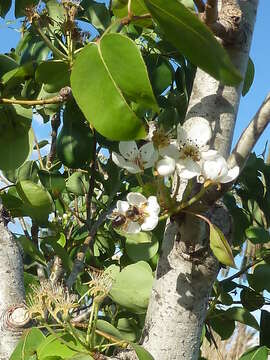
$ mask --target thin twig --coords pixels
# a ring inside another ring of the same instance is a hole
[[[59,113],[55,114],[54,114],[51,119],[51,126],[52,130],[51,135],[51,144],[50,151],[47,158],[46,168],[49,169],[51,166],[54,159],[56,155],[56,144],[58,129],[60,125],[60,117]]]
[[[243,274],[245,273],[251,268],[262,261],[264,260],[261,258],[259,259],[257,259],[253,262],[249,264],[245,267],[233,275],[221,281],[220,283],[225,283],[223,282],[231,281],[239,277]]]
[[[38,153],[39,162],[42,170],[43,168],[44,170],[44,166],[40,150],[38,142],[35,134],[33,128],[32,128],[34,135],[34,140],[36,149]]]
[[[90,227],[91,215],[91,207],[92,199],[94,192],[95,181],[96,169],[97,149],[96,150],[97,143],[95,131],[93,131],[93,137],[94,139],[92,151],[92,163],[90,169],[91,177],[90,175],[89,182],[89,188],[85,198],[86,206],[86,216],[87,222],[89,225]]]

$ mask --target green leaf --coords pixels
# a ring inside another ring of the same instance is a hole
[[[97,329],[116,338],[121,339],[122,339],[122,335],[121,335],[120,331],[111,324],[108,322],[104,320],[99,319],[98,321],[97,319]]]
[[[49,335],[43,343],[38,347],[37,351],[37,355],[39,360],[43,360],[49,356],[59,356],[62,358],[67,359],[71,357],[76,355],[78,352],[82,352],[82,350],[86,350],[69,334],[57,333],[57,335]]]
[[[38,176],[37,178],[39,168],[38,167],[36,162],[34,161],[27,161],[18,169],[16,179],[17,177],[17,181],[28,180],[32,180],[30,181],[37,182],[38,180]]]
[[[260,294],[251,289],[247,288],[243,288],[240,294],[241,304],[249,311],[253,311],[259,309],[264,305],[265,301],[264,302],[264,297]]]
[[[210,229],[210,247],[213,252],[213,253],[221,263],[231,267],[236,268],[231,248],[223,234],[219,228],[212,224],[210,225],[209,223]]]
[[[258,292],[260,292],[264,290],[270,291],[270,284],[268,280],[270,277],[270,265],[266,264],[260,264],[255,267],[253,274],[248,274],[248,281],[250,285],[251,286]]]
[[[46,140],[40,140],[42,141],[38,142],[38,146],[40,150],[41,149],[50,143]],[[37,146],[35,145],[33,149],[36,150],[37,150]]]
[[[225,340],[230,338],[232,335],[235,329],[235,321],[226,317],[225,315],[225,311],[221,310],[215,309],[211,316],[208,320],[208,322],[211,327],[221,338],[221,340]]]
[[[259,325],[257,321],[253,315],[247,310],[243,308],[239,307],[231,307],[233,308],[229,308],[225,313],[225,316],[230,319],[232,319],[239,322],[244,324],[248,326],[250,326],[259,331],[260,329]]]
[[[89,0],[84,0],[80,3],[80,7],[84,10],[81,10],[78,14],[78,18],[81,20],[85,20],[91,23],[96,29],[100,30],[104,30],[109,26],[111,21],[110,17],[110,13],[108,9],[105,4],[96,2],[97,1]]]
[[[32,152],[34,137],[31,127],[32,113],[32,109],[27,109],[19,105],[9,105],[7,106],[0,106],[0,150],[1,154],[0,159],[0,169],[5,171],[17,169],[19,167],[25,162]]]
[[[49,191],[50,191],[54,198],[58,198],[59,194],[65,189],[66,185],[63,175],[59,172],[52,172],[54,173],[44,170],[39,170],[38,173],[41,182],[44,187]]]
[[[114,283],[110,292],[110,295],[113,300],[114,301],[138,314],[143,313],[146,311],[152,287],[153,279],[152,271],[149,265],[146,262],[140,261],[134,264],[126,266],[120,273],[116,274]]]
[[[270,348],[270,335],[269,331],[270,321],[270,312],[269,312],[265,310],[261,310],[260,327],[260,346],[268,346],[266,347]]]
[[[131,316],[129,317],[120,317],[118,320],[117,324],[117,328],[121,334],[121,338],[130,342],[134,342],[139,339],[140,335],[140,330],[138,327],[138,325],[134,318]]]
[[[253,61],[249,58],[246,72],[243,87],[242,92],[242,96],[245,96],[249,91],[251,87],[254,80],[255,72],[255,67]]]
[[[67,63],[62,61],[54,60],[49,60],[40,64],[37,69],[35,75],[36,81],[44,84],[44,90],[49,93],[53,93],[58,91],[62,88],[69,85],[69,77],[70,79],[69,71],[69,67]]]
[[[35,354],[37,349],[43,342],[46,339],[42,332],[38,329],[34,327],[33,328],[25,330],[22,337],[18,343],[15,349],[10,358],[10,360],[30,360],[31,356]]]
[[[153,356],[146,350],[140,345],[134,343],[130,343],[130,344],[133,348],[135,351],[137,355],[139,360],[154,360]]]
[[[257,347],[257,346],[253,348],[248,350],[241,356],[239,360],[267,360],[268,358],[268,350],[266,346],[261,347]]]
[[[245,232],[247,238],[254,244],[261,244],[266,243],[270,241],[270,237],[269,232],[264,229],[264,228],[257,226],[252,226],[248,228],[247,228]]]
[[[85,174],[81,172],[77,171],[78,172],[74,172],[67,180],[66,185],[67,191],[68,191],[76,195],[81,196],[85,195],[88,191],[89,187],[89,183]]]
[[[18,67],[18,66],[17,62],[10,57],[6,55],[2,54],[0,54],[0,78],[6,73]],[[0,6],[1,8],[1,4]]]
[[[200,21],[198,17],[187,9],[184,5],[177,1],[157,0],[145,0],[145,3],[154,19],[161,27],[167,39],[179,50],[181,54],[185,55],[193,64],[198,66],[218,80],[227,85],[237,85],[242,79],[240,75],[233,65],[228,55],[224,49],[215,38],[211,31]]]
[[[73,94],[79,106],[83,112],[87,120],[104,136],[114,140],[128,140],[144,138],[146,134],[142,121],[138,118],[129,105],[132,102],[139,107],[151,108],[158,112],[158,107],[156,103],[147,73],[146,67],[139,51],[134,42],[125,36],[118,34],[108,34],[101,38],[99,44],[89,44],[81,51],[75,61],[71,76],[71,83]],[[89,69],[95,69],[95,71],[89,71]],[[99,96],[96,96],[98,91]]]
[[[20,236],[18,239],[18,240],[21,244],[25,253],[29,255],[33,260],[38,262],[45,266],[47,265],[45,259],[43,255],[38,249],[34,243],[30,239],[25,236]]]
[[[161,94],[172,84],[174,71],[169,61],[158,54],[151,54],[145,58],[146,62],[146,63],[151,83],[155,94],[159,95]]]
[[[130,241],[137,244],[147,243],[151,243],[152,241],[152,234],[148,232],[140,232],[136,234],[127,233],[118,229],[115,229],[116,232]]]
[[[48,191],[39,185],[29,180],[24,180],[17,183],[16,186],[19,195],[22,199],[28,211],[30,216],[42,222],[47,220],[49,213],[52,211],[53,207],[52,199]]]
[[[87,354],[83,353],[77,353],[77,354],[73,356],[70,358],[67,359],[69,360],[93,360],[95,359],[91,356]],[[44,359],[44,360],[48,360],[46,359],[48,358]]]
[[[44,249],[44,245],[46,244],[52,247],[55,253],[55,254],[59,256],[63,263],[64,268],[69,272],[72,268],[73,263],[67,252],[62,246],[65,240],[62,233],[58,234],[60,235],[54,236],[49,236],[47,237],[42,239],[41,248]]]
[[[159,244],[158,240],[153,237],[151,243],[138,243],[132,240],[128,237],[127,236],[126,242],[126,246],[125,246],[128,257],[133,261],[138,261],[143,260],[141,261],[146,261],[155,256],[158,251],[159,245]]]
[[[3,94],[5,95],[11,93],[16,87],[24,82],[30,78],[33,77],[34,73],[34,66],[32,62],[29,62],[25,64],[13,69],[9,71],[2,75],[1,82],[3,86]]]

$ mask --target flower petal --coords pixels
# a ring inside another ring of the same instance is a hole
[[[141,226],[141,229],[144,231],[150,231],[154,229],[157,225],[159,220],[158,216],[154,215],[153,216],[149,216],[145,218],[144,222]]]
[[[212,160],[218,157],[219,156],[220,156],[216,150],[211,150],[211,149],[207,151],[201,151],[201,158],[204,160]]]
[[[147,201],[147,203],[146,212],[150,214],[154,214],[158,215],[160,211],[160,207],[158,203],[157,198],[156,196],[150,196]]]
[[[130,161],[133,161],[137,156],[138,158],[139,153],[137,145],[135,141],[120,141],[119,146],[119,150],[121,155],[125,158]]]
[[[176,141],[172,142],[171,143],[171,144],[165,147],[163,147],[159,148],[159,154],[164,157],[168,157],[172,158],[176,160],[179,159],[180,155],[179,148],[178,150],[178,145]]]
[[[210,126],[207,120],[203,118],[199,117],[198,117],[187,120],[184,124],[182,129],[186,131],[188,139],[192,142],[196,144],[200,147],[207,144],[207,142],[211,139],[212,133]]]
[[[240,170],[238,166],[236,166],[234,167],[228,171],[227,175],[220,178],[220,182],[222,183],[226,183],[230,182],[234,180],[238,177]]]
[[[141,225],[140,227],[139,223],[131,221],[127,224],[127,226],[125,230],[128,233],[139,233],[141,230]]]
[[[145,169],[152,167],[153,167],[158,158],[158,153],[156,149],[154,147],[153,143],[149,142],[145,144],[139,149],[139,153],[143,163]]]
[[[116,204],[117,210],[119,213],[125,215],[125,214],[129,207],[129,203],[126,201],[118,200]]]
[[[124,157],[114,152],[112,154],[112,161],[118,166],[125,169],[129,172],[133,174],[139,173],[142,172],[142,171],[139,166],[135,163],[130,161],[125,160]]]
[[[133,205],[139,207],[143,204],[147,202],[147,200],[144,195],[143,195],[139,193],[131,192],[127,195],[127,200],[130,205]]]
[[[177,128],[177,141],[180,146],[187,143],[188,139],[188,135],[186,130],[184,129],[182,125],[179,124]]]
[[[158,172],[160,176],[168,176],[174,173],[175,169],[175,161],[173,158],[167,157],[163,159],[158,161],[156,165],[157,172]]]
[[[187,159],[180,159],[176,162],[176,166],[179,176],[185,179],[190,179],[201,174],[201,168],[199,164],[195,162],[191,159],[189,158],[185,158]]]

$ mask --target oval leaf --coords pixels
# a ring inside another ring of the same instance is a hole
[[[268,358],[268,350],[266,346],[262,346],[264,347],[256,347],[248,350],[241,356],[239,360],[267,360]]]
[[[242,96],[245,96],[249,91],[252,85],[254,79],[255,73],[255,67],[253,62],[250,57],[249,59],[245,76],[242,92]]]
[[[222,46],[218,42],[210,30],[200,21],[196,15],[191,12],[182,4],[178,1],[156,0],[145,0],[145,3],[154,19],[160,26],[165,34],[167,39],[185,56],[195,65],[196,65],[218,80],[227,85],[237,85],[242,79],[240,75],[233,65],[228,55]]]
[[[139,52],[135,44],[128,38],[119,34],[110,34],[104,36],[98,44],[89,44],[82,50],[76,59],[73,68],[71,76],[71,84],[74,97],[86,118],[101,134],[113,140],[124,140],[141,139],[146,136],[145,129],[142,122],[136,115],[128,104],[132,101],[141,106],[153,107],[157,110],[157,106],[155,100],[147,74],[146,68]],[[99,96],[95,96],[98,92]]]
[[[212,224],[209,224],[210,228],[210,247],[214,254],[221,263],[231,267],[236,268],[231,248],[226,239],[224,235],[219,228]]]
[[[253,315],[247,310],[243,308],[239,307],[231,307],[233,308],[229,308],[225,313],[225,316],[230,319],[232,319],[239,322],[244,324],[248,326],[250,326],[259,331],[260,329],[259,325],[257,321]]]

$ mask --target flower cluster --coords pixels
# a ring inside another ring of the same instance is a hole
[[[217,151],[209,149],[208,143],[212,136],[212,132],[207,120],[200,118],[194,118],[186,121],[183,126],[178,124],[177,133],[177,139],[172,139],[165,133],[163,129],[157,129],[152,123],[149,130],[148,142],[139,149],[134,141],[120,142],[119,147],[120,155],[113,151],[112,158],[116,165],[125,169],[132,174],[140,173],[149,168],[155,167],[159,176],[168,176],[176,172],[182,180],[188,180],[197,176],[198,182],[204,182],[208,180],[218,183],[224,183],[233,181],[239,175],[239,169],[236,165],[233,169],[229,169],[226,161]]]
[[[141,231],[150,231],[154,229],[158,223],[158,216],[160,211],[160,207],[155,196],[151,196],[147,199],[143,194],[137,193],[132,192],[127,195],[127,201],[123,201],[121,200],[117,201],[116,208],[109,217],[112,221],[112,226],[128,233],[138,233]]]

